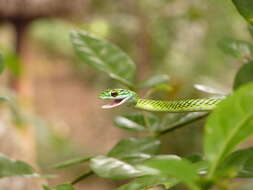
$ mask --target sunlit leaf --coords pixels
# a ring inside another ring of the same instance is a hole
[[[74,165],[81,164],[81,163],[89,161],[92,157],[90,156],[86,156],[84,157],[80,157],[65,161],[61,163],[59,163],[53,166],[53,168],[57,168],[57,169],[69,167]]]
[[[59,185],[55,187],[51,188],[45,185],[43,187],[44,190],[74,190],[74,187],[72,185],[68,184],[62,184],[60,185]]]
[[[157,175],[153,176],[144,176],[136,179],[118,188],[117,190],[145,190],[159,185],[163,185],[168,189],[176,185],[178,182],[179,181],[174,178],[169,177],[166,175]]]
[[[146,172],[138,169],[134,166],[122,161],[115,158],[108,157],[104,156],[98,156],[91,159],[90,164],[91,169],[99,176],[104,178],[115,179],[127,179],[145,175],[148,173]]]
[[[9,158],[4,155],[1,154],[0,157],[0,178],[6,177],[17,176],[35,175],[36,175],[35,171],[34,170],[31,166],[26,163],[22,161],[14,160]]]
[[[229,55],[239,58],[252,58],[253,56],[253,48],[252,44],[246,41],[233,39],[228,38],[222,39],[224,40],[219,41],[218,45],[223,52]]]
[[[194,190],[198,190],[199,188],[197,184],[198,179],[199,181],[198,171],[196,167],[191,163],[186,160],[179,159],[178,157],[174,156],[160,156],[162,157],[158,157],[150,159],[146,161],[142,164],[144,166],[143,170],[145,167],[150,168],[157,170],[160,174],[172,176],[183,183],[187,184],[190,188]]]
[[[120,82],[129,87],[133,87],[133,85],[135,78],[136,67],[130,57],[117,47],[111,43],[107,41],[94,36],[85,32],[81,32],[73,31],[71,34],[71,40],[75,50],[81,61],[93,67],[98,70],[106,73],[112,78]]]
[[[151,77],[144,81],[140,83],[139,83],[138,87],[141,88],[148,88],[153,87],[160,84],[165,83],[167,83],[169,80],[170,79],[168,75],[162,74],[158,75],[156,75]]]
[[[253,22],[253,1],[251,0],[232,0],[236,7],[239,13],[249,22]]]
[[[144,116],[144,115],[140,113],[135,113],[137,114],[128,114],[116,117],[114,120],[115,125],[120,128],[128,130],[137,131],[143,131],[147,130],[147,127],[150,127],[151,129],[156,128],[159,126],[159,118],[158,118],[153,114],[149,113]]]
[[[108,153],[108,156],[117,158],[124,161],[131,163],[135,163],[141,160],[144,160],[150,158],[150,155],[154,155],[158,153],[160,146],[160,142],[158,139],[150,137],[145,137],[143,138],[130,138],[122,140],[116,144],[112,150]]]
[[[211,114],[207,121],[205,128],[204,149],[205,157],[210,163],[210,170],[209,177],[213,177],[217,168],[220,164],[233,149],[244,140],[251,136],[253,133],[253,84],[249,84],[244,86],[237,91],[222,102],[220,104]]]
[[[194,87],[198,90],[211,94],[223,95],[226,93],[224,92],[223,92],[217,89],[215,89],[211,87],[205,85],[199,84],[195,84]]]
[[[237,73],[234,81],[233,88],[236,89],[245,84],[251,82],[253,82],[253,62],[248,62],[250,63],[245,64],[241,67]]]

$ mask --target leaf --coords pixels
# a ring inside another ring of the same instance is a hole
[[[91,159],[90,164],[91,169],[99,176],[104,178],[115,179],[127,179],[136,177],[144,175],[148,174],[146,173],[148,172],[144,171],[138,169],[134,166],[122,161],[115,158],[112,158],[104,156],[98,156]]]
[[[146,137],[142,138],[130,138],[122,140],[118,143],[114,147],[108,154],[109,157],[114,157],[127,162],[131,163],[135,163],[141,160],[143,160],[147,159],[151,157],[150,155],[154,155],[158,153],[160,146],[160,142],[158,139],[150,137]]]
[[[188,185],[191,189],[195,190],[199,190],[200,189],[197,184],[197,182],[199,179],[197,168],[195,168],[193,164],[192,164],[186,160],[179,159],[177,156],[162,156],[154,158],[153,158],[146,161],[141,165],[144,166],[143,171],[145,167],[153,169],[157,170],[160,174],[164,175],[168,175],[175,178],[180,181]]]
[[[213,177],[217,168],[220,164],[226,157],[236,146],[249,137],[253,134],[253,84],[251,83],[241,88],[222,102],[219,105],[211,114],[207,121],[205,128],[204,145],[204,149],[205,157],[210,163],[209,178]]]
[[[253,22],[253,1],[251,0],[232,0],[238,11],[248,22]]]
[[[137,86],[140,88],[148,88],[153,87],[157,85],[159,85],[163,83],[167,83],[169,80],[170,79],[168,75],[162,74],[158,75],[153,76],[142,82]]]
[[[249,24],[248,29],[252,37],[253,37],[253,24]]]
[[[35,171],[34,170],[31,166],[26,163],[22,161],[20,161],[14,160],[9,158],[4,155],[1,154],[0,157],[0,178],[6,177],[17,176],[35,175],[36,175]]]
[[[176,185],[178,182],[179,181],[174,178],[171,178],[165,175],[157,175],[153,176],[144,176],[136,179],[131,182],[120,187],[116,190],[145,190],[159,185],[163,185],[168,189]]]
[[[253,147],[250,148],[238,150],[230,154],[225,160],[219,169],[222,173],[225,170],[232,171],[230,170],[236,171],[238,177],[248,177],[252,178],[253,176]]]
[[[223,52],[234,57],[239,58],[252,58],[253,52],[253,48],[252,44],[246,41],[233,39],[229,38],[225,38],[218,42],[218,45]]]
[[[2,55],[0,53],[0,74],[3,72],[4,68],[4,63]]]
[[[112,78],[116,80],[129,87],[134,87],[134,82],[136,71],[136,66],[127,54],[111,43],[105,40],[96,37],[86,32],[81,32],[73,31],[71,34],[71,41],[77,54],[82,62],[91,66],[98,70],[106,73]]]
[[[226,95],[224,94],[226,93],[221,91],[208,86],[200,84],[195,84],[194,87],[195,88],[198,90],[203,91],[201,92],[205,92],[211,94],[222,95]]]
[[[135,131],[143,131],[147,130],[147,124],[146,122],[149,124],[150,128],[157,128],[159,125],[159,119],[154,115],[150,113],[147,114],[144,116],[143,114],[137,113],[133,114],[128,114],[116,117],[114,120],[114,124],[118,127],[123,129]],[[147,122],[146,120],[145,122],[145,117],[146,115]]]
[[[161,135],[175,130],[186,125],[203,118],[207,116],[209,114],[205,112],[190,112],[192,113],[182,114],[170,114],[166,115],[164,120],[161,125],[163,127],[159,129],[159,135]]]
[[[43,188],[45,190],[74,190],[74,187],[72,185],[68,184],[63,184],[59,185],[53,188],[49,188],[48,186],[44,185]]]
[[[8,68],[11,74],[15,77],[19,77],[21,74],[23,70],[22,67],[22,65],[19,58],[16,53],[12,51],[8,51],[6,50],[4,54],[3,60],[5,64],[6,68]]]
[[[238,89],[241,86],[247,83],[252,82],[253,82],[253,62],[251,61],[252,62],[242,65],[242,66],[237,73],[235,78],[233,86],[234,90]]]
[[[61,163],[54,165],[53,168],[55,168],[59,169],[69,167],[74,165],[81,164],[81,163],[89,161],[92,157],[90,156],[86,156],[84,157],[80,157],[65,161]]]

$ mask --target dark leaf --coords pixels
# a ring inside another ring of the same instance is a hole
[[[252,82],[253,82],[253,62],[249,62],[251,63],[244,64],[237,73],[235,78],[233,86],[234,90],[235,90],[241,86],[247,83]]]
[[[252,23],[253,21],[253,1],[251,0],[232,0],[236,7],[238,11],[247,21]]]
[[[226,158],[224,162],[219,169],[222,172],[224,172],[224,170],[235,172],[236,172],[239,177],[248,177],[252,178],[253,176],[253,149],[252,147],[250,148],[238,150],[232,153]]]

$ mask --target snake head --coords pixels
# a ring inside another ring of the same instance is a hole
[[[134,92],[130,90],[122,89],[109,89],[104,91],[99,95],[100,100],[101,99],[110,100],[112,100],[112,102],[113,103],[104,105],[101,107],[105,109],[112,108],[113,108],[121,105],[125,103],[132,103],[130,104],[136,103],[137,99],[137,94]]]

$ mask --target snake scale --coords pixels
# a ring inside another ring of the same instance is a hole
[[[102,99],[108,100],[112,100],[112,102],[113,103],[102,106],[102,108],[111,108],[116,107],[123,104],[127,104],[136,108],[149,111],[172,112],[190,112],[209,111],[215,108],[219,102],[220,103],[224,98],[224,97],[213,98],[191,99],[182,100],[170,101],[165,101],[157,100],[145,99],[139,98],[137,94],[134,92],[130,90],[122,89],[109,89],[102,92],[99,97]]]

